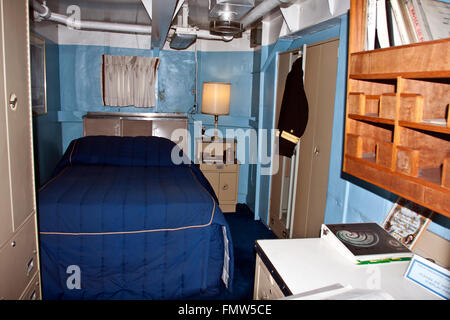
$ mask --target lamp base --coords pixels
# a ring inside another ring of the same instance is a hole
[[[214,115],[215,119],[215,127],[214,136],[212,137],[212,141],[214,141],[219,140],[218,133],[217,135],[218,131],[218,115]]]

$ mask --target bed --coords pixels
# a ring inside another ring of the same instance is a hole
[[[171,151],[179,147],[167,138],[153,136],[143,137],[88,136],[71,141],[52,178],[38,192],[39,228],[43,299],[182,299],[204,295],[215,295],[225,286],[230,290],[233,276],[233,248],[230,232],[213,190],[199,169],[190,162],[176,165],[171,161]]]

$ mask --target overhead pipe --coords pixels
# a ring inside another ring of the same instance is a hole
[[[287,4],[292,2],[294,0],[265,0],[257,6],[250,11],[247,15],[242,18],[240,22],[242,25],[243,30],[244,30],[249,26],[277,7],[283,4]]]
[[[51,13],[48,20],[60,23],[65,24],[69,27],[76,29],[98,30],[105,31],[111,31],[128,33],[151,34],[152,30],[152,26],[144,25],[131,24],[115,23],[105,22],[76,20],[70,17],[61,14]]]
[[[50,15],[50,11],[48,7],[44,5],[43,5],[36,0],[32,0],[31,2],[30,0],[30,4],[34,10],[38,13],[40,17],[45,19],[49,17]]]
[[[151,26],[145,25],[114,23],[107,22],[89,21],[76,20],[71,17],[64,15],[51,12],[49,8],[44,4],[42,4],[35,0],[31,2],[32,7],[40,18],[52,21],[63,24],[65,24],[69,27],[76,29],[85,29],[94,30],[111,31],[131,33],[151,34],[152,30]]]
[[[45,5],[36,0],[32,0],[30,4],[39,18],[48,20],[67,25],[69,27],[76,29],[82,29],[106,31],[145,34],[151,34],[152,30],[151,26],[144,25],[105,22],[80,20],[76,20],[71,17],[64,15],[51,12],[49,8]],[[265,0],[249,12],[241,21],[244,31],[246,27],[252,24],[278,6],[282,4],[287,4],[293,1],[291,0]],[[224,36],[216,35],[212,35],[206,30],[196,30],[197,37],[203,39],[229,41],[233,39],[233,36],[228,35]]]
[[[128,33],[151,34],[152,30],[152,26],[145,25],[117,23],[93,21],[79,20],[74,19],[68,16],[51,12],[49,8],[44,4],[40,3],[36,0],[31,1],[31,5],[38,17],[44,19],[67,25],[69,27],[76,29],[98,30],[103,31],[107,31]],[[198,38],[217,40],[230,41],[233,37],[210,35],[208,31],[198,30],[196,34]]]

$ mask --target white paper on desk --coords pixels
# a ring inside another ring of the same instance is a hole
[[[281,300],[322,300],[330,296],[343,291],[347,290],[352,287],[351,286],[345,287],[339,283],[337,283],[332,285],[315,289],[301,293],[286,297]]]
[[[354,288],[350,285],[344,286],[338,283],[332,285],[316,289],[309,291],[284,298],[286,300],[393,300],[392,296],[386,292],[379,290],[362,289]]]
[[[349,289],[341,292],[324,299],[325,300],[395,300],[392,296],[386,292],[381,290],[362,289],[354,288]]]

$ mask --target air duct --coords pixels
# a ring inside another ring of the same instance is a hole
[[[235,35],[243,30],[242,25],[239,21],[244,15],[254,7],[254,0],[211,0],[211,8],[209,13],[210,23],[210,30],[211,34],[226,35]]]
[[[265,0],[253,9],[244,17],[240,21],[241,25],[242,23],[242,28],[245,29],[249,26],[277,7],[281,5],[285,5],[290,3],[294,0]]]
[[[292,2],[294,0],[265,0],[255,7],[254,6],[254,0],[211,0],[212,6],[209,16],[212,20],[210,23],[210,30],[212,34],[221,34],[234,35],[245,30],[249,26],[280,5],[286,5]]]

